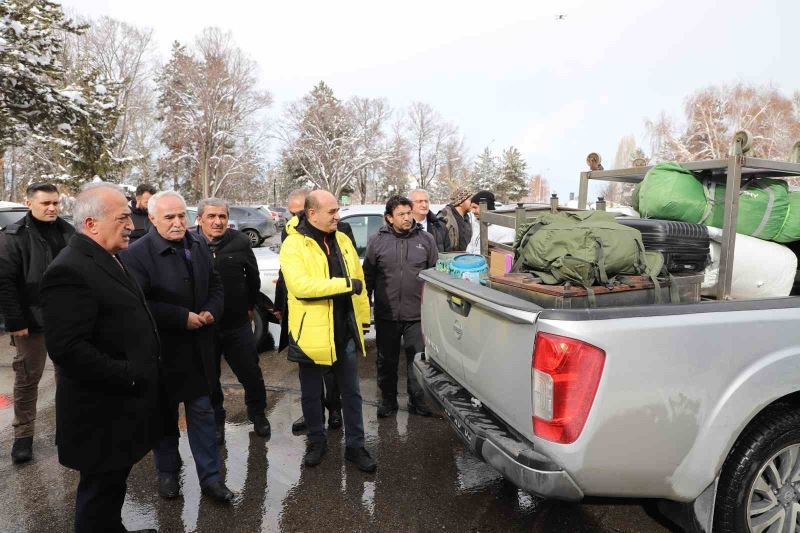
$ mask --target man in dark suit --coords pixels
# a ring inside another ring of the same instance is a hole
[[[222,283],[214,268],[209,248],[201,237],[187,232],[186,205],[181,195],[173,191],[163,191],[151,197],[147,208],[154,228],[121,255],[121,259],[140,284],[159,328],[166,399],[164,434],[154,452],[159,481],[159,494],[165,498],[173,498],[179,495],[178,475],[181,463],[178,448],[178,408],[181,401],[185,406],[188,438],[203,493],[220,502],[231,502],[233,494],[222,481],[213,410],[210,395],[216,376],[214,360],[214,323],[222,317],[224,300]]]
[[[126,481],[133,465],[151,450],[158,437],[159,341],[156,325],[140,288],[116,257],[116,253],[126,248],[133,225],[125,196],[116,186],[100,183],[85,188],[76,199],[74,217],[79,234],[73,237],[45,273],[41,287],[46,348],[56,367],[56,440],[60,464],[81,471],[76,500],[75,530],[79,532],[127,532],[120,519],[126,491]]]

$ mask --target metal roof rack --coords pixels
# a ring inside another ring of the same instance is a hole
[[[735,133],[729,158],[681,163],[682,167],[694,172],[704,179],[711,179],[726,183],[722,239],[720,253],[720,267],[716,296],[718,300],[730,299],[733,269],[733,262],[740,190],[743,183],[758,178],[777,178],[800,177],[800,142],[795,144],[791,162],[787,162],[748,157],[753,136],[745,130]],[[496,224],[514,229],[531,220],[543,211],[587,210],[589,180],[629,183],[640,183],[652,166],[643,165],[630,168],[607,170],[602,169],[600,156],[593,152],[586,158],[591,170],[580,173],[578,209],[571,209],[558,206],[558,197],[553,195],[550,206],[542,205],[528,207],[520,206],[512,210],[488,211],[485,202],[481,202],[481,253],[488,256],[488,224]],[[491,243],[500,248],[510,250],[510,246]]]

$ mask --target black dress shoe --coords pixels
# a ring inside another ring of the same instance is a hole
[[[291,429],[293,433],[301,433],[307,430],[306,422],[305,421],[304,416],[299,417],[292,425]]]
[[[377,411],[377,416],[380,418],[385,418],[393,415],[397,413],[398,409],[398,405],[396,401],[386,400],[388,399],[383,399],[379,405]]]
[[[202,494],[207,496],[220,503],[229,503],[233,500],[234,496],[233,492],[228,489],[222,481],[217,481],[201,488]]]
[[[327,444],[326,440],[321,442],[310,442],[307,449],[304,459],[305,464],[310,467],[316,466],[321,463],[323,457],[327,450]]]
[[[377,467],[377,463],[375,461],[364,447],[358,448],[353,448],[347,447],[345,451],[345,459],[353,463],[362,471],[371,473],[375,471]]]
[[[328,429],[332,430],[336,430],[342,427],[342,417],[341,410],[334,410],[329,413]]]
[[[258,415],[253,418],[253,424],[255,433],[259,436],[268,439],[271,435],[271,427],[269,422],[267,418],[263,415]]]
[[[225,427],[224,423],[215,425],[215,437],[217,445],[223,445],[225,441]]]
[[[169,499],[175,498],[180,494],[178,478],[177,474],[160,474],[158,478],[159,487],[158,490],[159,494],[162,498]]]
[[[18,464],[30,461],[33,457],[32,448],[33,437],[22,437],[15,439],[12,448],[11,455],[13,463]]]
[[[425,417],[431,417],[432,413],[425,402],[420,400],[416,400],[413,402],[409,402],[408,407],[408,413],[413,414],[419,415]]]

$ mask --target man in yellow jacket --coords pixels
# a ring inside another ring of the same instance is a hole
[[[327,191],[317,190],[306,196],[303,217],[295,227],[286,226],[288,234],[281,247],[280,262],[288,293],[289,335],[288,359],[299,363],[302,409],[308,429],[308,447],[304,460],[307,466],[317,466],[327,450],[327,435],[325,430],[321,398],[323,367],[331,365],[341,391],[346,446],[345,457],[363,471],[374,472],[377,464],[364,447],[362,404],[357,371],[358,354],[365,355],[364,333],[370,326],[370,308],[364,284],[364,276],[358,255],[350,239],[336,230],[339,220],[339,206],[335,197]]]

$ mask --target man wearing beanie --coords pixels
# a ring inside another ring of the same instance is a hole
[[[438,215],[439,220],[445,225],[452,248],[451,252],[465,251],[472,238],[472,230],[470,220],[466,217],[470,211],[472,193],[468,189],[461,187],[457,187],[451,194],[450,198],[451,202],[440,211]]]
[[[485,189],[474,194],[471,199],[470,216],[472,235],[470,242],[466,249],[467,253],[474,254],[481,254],[480,226],[481,212],[480,202],[486,202],[488,211],[495,211],[495,194]],[[493,224],[488,224],[488,241],[506,244],[514,243],[515,233],[513,229]]]

